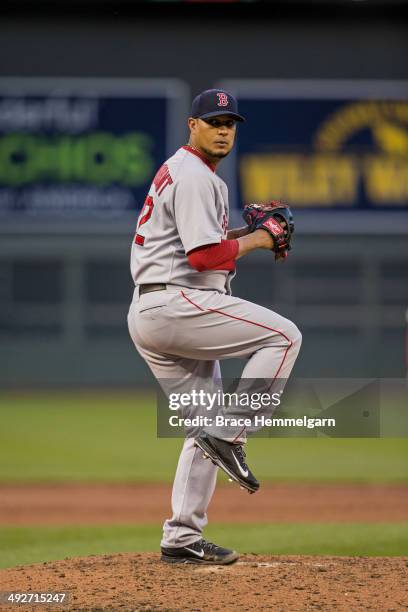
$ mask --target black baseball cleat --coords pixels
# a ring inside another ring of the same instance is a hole
[[[187,546],[176,548],[175,547],[169,548],[161,547],[161,560],[168,563],[184,563],[224,565],[231,564],[238,560],[239,554],[235,551],[218,546],[203,539],[201,539]]]
[[[208,457],[226,473],[229,477],[237,482],[251,493],[256,492],[259,488],[260,484],[249,469],[245,462],[245,453],[241,445],[227,442],[213,437],[208,434],[203,434],[195,439],[195,445],[199,447],[203,452],[205,458]]]

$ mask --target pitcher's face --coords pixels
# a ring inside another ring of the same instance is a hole
[[[190,143],[207,157],[211,161],[217,162],[228,155],[234,144],[236,129],[236,121],[230,115],[220,115],[204,119],[196,118],[190,118],[188,123],[190,130]]]

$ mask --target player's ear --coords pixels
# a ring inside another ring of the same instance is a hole
[[[190,132],[194,132],[196,129],[198,122],[199,121],[195,118],[191,117],[188,120],[188,126],[190,130]]]

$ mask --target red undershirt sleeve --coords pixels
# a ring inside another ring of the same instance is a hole
[[[238,240],[224,240],[223,238],[219,244],[205,245],[191,251],[187,255],[190,265],[195,269],[200,272],[208,270],[218,270],[235,271],[235,260],[237,256],[239,248]]]

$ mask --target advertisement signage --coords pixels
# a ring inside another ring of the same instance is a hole
[[[181,142],[183,126],[180,122],[187,113],[188,93],[182,83],[172,80],[72,79],[0,79],[0,218],[26,219],[32,217],[59,217],[82,218],[92,216],[104,219],[120,216],[140,209],[156,169]]]
[[[332,209],[408,209],[408,83],[380,81],[245,81],[231,80],[221,85],[238,96],[240,111],[247,119],[247,123],[240,127],[235,155],[227,163],[226,175],[229,181],[237,185],[235,202],[267,201],[273,199],[285,199],[298,208]]]

